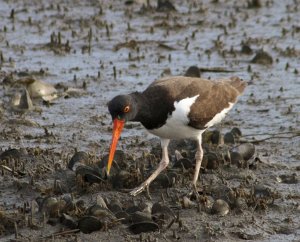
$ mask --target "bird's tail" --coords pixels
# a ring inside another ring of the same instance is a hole
[[[242,94],[247,85],[247,83],[239,78],[239,77],[234,76],[232,77],[231,77],[229,82],[231,85],[232,86],[241,94]]]

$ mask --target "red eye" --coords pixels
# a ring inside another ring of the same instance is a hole
[[[125,113],[129,112],[130,111],[130,107],[128,106],[126,106],[123,111]]]

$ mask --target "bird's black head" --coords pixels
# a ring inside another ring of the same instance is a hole
[[[133,120],[136,116],[137,112],[137,106],[136,102],[132,96],[128,95],[119,95],[115,97],[108,103],[108,108],[113,120],[117,119],[127,121]]]

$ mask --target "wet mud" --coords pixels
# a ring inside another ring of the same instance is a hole
[[[38,0],[31,2],[5,0],[0,2],[0,230],[0,241],[236,241],[300,241],[300,177],[300,94],[299,1],[226,1],[51,1]],[[151,184],[149,191],[132,198],[128,192],[140,184],[155,168],[161,158],[159,139],[147,133],[139,123],[127,123],[120,141],[110,176],[106,176],[105,171],[112,130],[111,122],[106,103],[117,94],[144,90],[153,80],[168,75],[185,75],[215,78],[238,76],[249,83],[244,94],[222,123],[204,134],[204,157],[197,194],[191,192],[190,182],[193,175],[196,146],[192,140],[173,141],[169,146],[170,166]]]

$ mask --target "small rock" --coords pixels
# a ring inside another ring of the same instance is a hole
[[[201,72],[199,68],[196,66],[190,66],[185,73],[184,76],[191,77],[198,77],[198,79],[201,75]]]
[[[233,134],[234,133],[228,132],[226,134],[225,132],[224,139],[224,143],[227,144],[235,144],[235,138]]]
[[[248,8],[258,8],[262,7],[261,1],[259,0],[248,0]]]
[[[253,53],[253,52],[250,46],[246,44],[243,44],[241,49],[241,53],[249,55]]]
[[[259,51],[254,57],[251,61],[251,63],[259,64],[264,65],[271,65],[273,63],[273,59],[271,55],[264,51]]]
[[[176,11],[176,9],[172,3],[168,0],[158,0],[157,2],[157,6],[156,10],[160,12]]]

